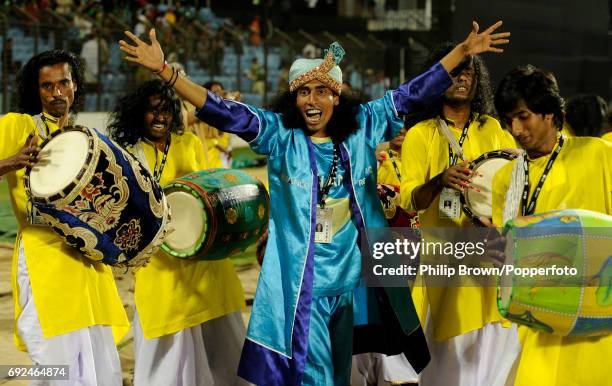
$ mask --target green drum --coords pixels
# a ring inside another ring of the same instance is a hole
[[[242,171],[229,169],[209,169],[192,173],[177,179],[168,185],[164,189],[171,212],[170,230],[161,249],[172,255],[182,259],[201,260],[218,260],[244,250],[256,241],[267,230],[269,213],[269,196],[263,184],[258,180]]]

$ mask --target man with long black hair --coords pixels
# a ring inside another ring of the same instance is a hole
[[[37,154],[39,141],[67,124],[71,112],[75,114],[82,105],[84,98],[83,64],[74,54],[65,51],[55,50],[41,53],[31,58],[17,76],[17,111],[9,113],[0,120],[0,160],[0,170],[8,171],[9,190],[14,212],[19,225],[13,260],[12,281],[16,323],[15,340],[20,349],[27,350],[34,365],[69,365],[70,384],[122,385],[122,377],[119,358],[115,344],[129,331],[129,323],[115,284],[111,268],[105,264],[87,259],[75,249],[67,247],[62,239],[48,226],[42,225],[28,208],[23,179],[25,171],[24,166],[32,165]]]
[[[402,208],[411,211],[418,211],[421,227],[470,227],[471,223],[461,210],[460,194],[469,187],[473,172],[468,167],[468,162],[489,151],[515,147],[511,135],[503,130],[494,116],[493,98],[488,71],[481,57],[474,55],[466,57],[450,74],[453,82],[431,106],[414,114],[409,119],[418,122],[408,130],[402,147],[401,194]],[[516,331],[501,327],[501,318],[494,304],[485,300],[495,298],[495,288],[468,284],[443,287],[429,285],[419,279],[413,290],[413,298],[422,321],[429,315],[428,335],[432,361],[421,377],[422,385],[498,386],[497,373],[510,371],[510,366],[503,367],[509,361],[503,361],[504,356],[516,356],[519,347],[508,347],[505,351],[498,348],[508,339],[511,343]],[[444,43],[432,51],[428,63],[434,63],[453,49],[454,43]],[[490,363],[497,363],[494,372],[481,371],[485,358],[493,358]],[[422,262],[427,263],[427,258],[422,258]]]
[[[220,130],[237,134],[247,141],[256,152],[268,155],[271,203],[269,237],[238,374],[257,385],[348,385],[352,352],[378,351],[391,354],[403,352],[419,371],[427,364],[426,348],[414,349],[424,341],[407,288],[359,288],[360,270],[359,231],[371,227],[383,227],[386,222],[376,191],[376,144],[394,137],[404,124],[398,116],[437,99],[451,84],[449,73],[467,56],[483,52],[502,52],[496,45],[508,43],[509,33],[493,33],[502,23],[498,22],[480,34],[476,23],[467,39],[424,73],[381,98],[365,104],[358,104],[341,95],[342,73],[338,66],[345,52],[338,43],[333,43],[323,59],[298,59],[292,64],[289,74],[289,91],[282,96],[274,112],[222,99],[178,74],[165,64],[163,52],[152,29],[150,45],[127,31],[133,45],[121,40],[121,49],[129,55],[125,58],[152,70],[176,89],[179,94],[200,108],[197,116]],[[376,323],[371,318],[375,309],[380,320],[388,323]],[[317,232],[316,223],[322,224],[322,230]]]
[[[245,330],[241,314],[245,304],[243,290],[232,263],[229,259],[206,261],[182,259],[167,254],[160,250],[152,258],[150,262],[135,273],[135,313],[133,325],[135,358],[134,386],[163,385],[238,385],[247,383],[236,376]],[[177,178],[206,168],[205,155],[201,142],[193,133],[184,132],[180,102],[174,91],[156,78],[145,83],[119,101],[111,117],[109,131],[114,139],[127,148],[146,166],[162,187]]]

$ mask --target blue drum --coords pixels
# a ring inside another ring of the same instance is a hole
[[[145,264],[163,243],[169,218],[169,210],[164,193],[146,169],[134,157],[111,140],[97,131],[81,126],[69,126],[53,133],[43,141],[37,163],[25,172],[25,186],[30,202],[30,223],[34,225],[48,225],[68,244],[77,249],[89,259],[120,267],[139,267]]]

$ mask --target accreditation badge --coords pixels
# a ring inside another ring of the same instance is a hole
[[[328,207],[322,208],[317,204],[316,213],[315,235],[314,239],[315,243],[331,243],[332,237],[332,229],[333,209]]]
[[[443,188],[440,194],[439,207],[439,219],[456,219],[460,218],[461,210],[460,192],[454,189],[448,188]]]

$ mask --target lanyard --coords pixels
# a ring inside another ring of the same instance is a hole
[[[460,138],[458,142],[460,147],[462,147],[464,141],[467,135],[468,129],[471,122],[471,120],[468,120],[464,127]],[[449,151],[449,161],[450,165],[448,166],[454,166],[458,160],[458,155],[454,154],[451,146],[449,143],[448,147]]]
[[[319,177],[317,171],[317,185],[319,206],[322,208],[325,208],[325,200],[336,178],[338,166],[339,154],[339,150],[338,145],[334,143],[334,152],[332,164],[329,174],[326,180],[322,187],[321,186]]]
[[[154,175],[154,179],[159,183],[166,162],[167,156],[169,149],[171,140],[171,136],[169,135],[168,135],[165,146],[163,155],[162,160],[158,169],[157,158],[157,147],[153,142],[153,144],[155,151],[155,158]]]
[[[388,154],[392,163],[399,181],[401,181],[401,176],[400,171],[396,163],[395,159],[391,150],[388,150]]]
[[[564,142],[564,136],[561,135],[558,146],[556,147],[547,164],[530,200],[528,205],[528,197],[530,189],[529,174],[529,166],[527,158],[524,159],[525,181],[521,202],[521,212],[523,216],[530,215],[534,213],[537,200],[541,191],[543,185],[557,157],[560,152]]]

